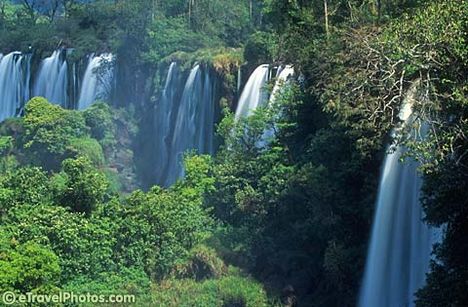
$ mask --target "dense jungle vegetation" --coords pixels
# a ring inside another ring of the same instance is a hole
[[[429,224],[445,228],[445,239],[437,246],[426,285],[417,292],[416,306],[468,306],[468,162],[467,37],[468,2],[463,0],[106,0],[88,1],[68,0],[0,0],[0,50],[5,53],[15,50],[46,55],[60,46],[75,49],[71,56],[77,59],[93,52],[114,52],[127,86],[119,88],[112,104],[98,102],[85,111],[66,110],[36,96],[26,104],[23,117],[8,119],[0,124],[0,291],[46,293],[63,290],[79,293],[135,293],[138,306],[355,306],[359,294],[382,163],[405,94],[413,84],[418,84],[416,107],[418,116],[428,124],[429,131],[425,140],[403,139],[411,155],[419,160],[424,181],[422,202]],[[224,110],[217,126],[219,149],[214,157],[188,153],[185,162],[186,176],[170,188],[151,186],[149,111],[158,101],[169,62],[177,61],[188,70],[195,61],[212,68],[222,81],[220,107]],[[246,119],[234,120],[233,107],[237,98],[236,75],[240,70],[244,78],[262,63],[293,64],[298,77],[281,94],[279,101],[269,108],[262,108]],[[257,146],[267,128],[276,130],[267,146]]]

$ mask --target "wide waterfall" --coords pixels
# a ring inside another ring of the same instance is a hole
[[[235,114],[235,118],[238,119],[242,117],[246,117],[252,114],[253,110],[260,106],[263,106],[268,100],[268,92],[264,88],[268,80],[269,76],[269,65],[265,64],[259,66],[252,74],[246,84],[243,90],[238,103]]]
[[[156,137],[156,182],[163,186],[169,186],[184,175],[183,159],[186,152],[192,150],[200,154],[212,154],[214,145],[215,86],[215,81],[210,75],[210,71],[197,64],[192,68],[184,86],[182,95],[179,101],[177,94],[180,82],[180,74],[176,64],[172,63],[169,69],[164,90],[160,101],[156,107],[155,121]]]
[[[25,100],[29,99],[29,82],[30,60],[30,55],[23,55],[19,52],[12,52],[5,56],[0,54],[0,121],[3,121],[4,119],[18,115],[20,108]]]
[[[46,98],[51,102],[63,106],[67,106],[68,100],[67,85],[68,87],[68,65],[66,61],[62,50],[55,50],[51,56],[46,58],[42,61],[37,75],[33,93],[36,96],[41,96]]]
[[[386,156],[382,173],[368,256],[359,303],[361,307],[378,307],[414,306],[414,293],[425,283],[425,275],[429,268],[432,246],[437,238],[438,231],[430,228],[423,222],[423,211],[419,200],[420,196],[421,179],[417,171],[418,163],[414,161],[401,162],[400,159],[405,151],[404,147],[398,146]],[[414,121],[411,104],[406,102],[400,114],[400,119],[408,125]]]
[[[113,54],[103,54],[99,56],[91,56],[88,63],[83,79],[79,96],[77,108],[81,110],[85,109],[97,100],[101,99],[105,99],[109,97],[111,90],[111,83],[113,76],[113,70],[111,64],[113,60]]]

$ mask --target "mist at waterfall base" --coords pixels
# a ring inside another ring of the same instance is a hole
[[[0,54],[0,121],[8,118],[17,116],[21,114],[21,110],[29,99],[34,96],[40,96],[45,98],[50,102],[64,107],[71,108],[85,109],[97,100],[108,100],[113,87],[113,69],[111,64],[114,59],[113,55],[107,54],[96,56],[90,56],[83,75],[79,74],[76,68],[77,63],[68,64],[67,57],[71,50],[61,49],[55,51],[49,56],[41,60],[36,73],[31,70],[32,55],[19,52],[13,52],[4,56]]]
[[[384,162],[378,196],[363,282],[358,305],[362,307],[381,307],[414,306],[414,293],[425,284],[425,275],[429,269],[432,247],[440,238],[440,230],[431,228],[423,222],[424,215],[420,202],[421,178],[417,171],[418,163],[408,158],[403,162],[399,160],[405,152],[405,147],[398,146],[387,154]],[[401,120],[408,126],[414,119],[410,103],[406,102],[400,114]],[[398,133],[398,129],[394,134]]]

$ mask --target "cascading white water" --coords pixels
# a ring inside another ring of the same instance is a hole
[[[66,106],[68,97],[67,91],[68,81],[68,64],[62,57],[62,50],[55,50],[51,56],[46,58],[42,61],[37,75],[33,93],[36,96],[41,96],[46,98],[52,103],[58,104],[62,106]]]
[[[18,110],[27,99],[29,99],[29,85],[30,55],[23,55],[19,52],[13,52],[5,56],[0,56],[0,122],[7,118],[17,115]]]
[[[276,78],[276,81],[272,91],[270,95],[270,103],[272,103],[276,100],[278,95],[283,87],[284,87],[289,79],[290,78],[294,75],[294,68],[290,65],[286,65],[286,66],[279,69],[278,70]]]
[[[284,66],[279,67],[276,76],[276,81],[269,98],[269,105],[274,104],[287,84],[289,80],[294,74],[294,68],[290,65]],[[261,141],[257,143],[257,147],[265,147],[274,136],[274,128],[271,128],[264,131]]]
[[[376,209],[364,277],[359,302],[359,307],[381,307],[414,306],[414,293],[425,283],[425,275],[429,268],[432,246],[438,239],[439,231],[429,228],[423,221],[423,211],[419,200],[421,184],[421,179],[417,171],[418,163],[414,161],[401,162],[400,158],[405,151],[404,147],[399,146],[386,155],[380,184]],[[400,115],[401,120],[407,125],[414,121],[411,101],[416,89],[411,89]],[[395,130],[394,135],[399,132]]]
[[[268,80],[269,72],[269,65],[265,64],[259,66],[251,75],[243,90],[236,109],[235,116],[236,119],[249,116],[257,107],[262,106],[268,101],[268,93],[264,88]]]
[[[114,58],[112,54],[104,54],[97,56],[91,56],[88,63],[82,82],[77,109],[82,110],[88,107],[98,99],[106,99],[109,95],[111,91],[111,83],[113,76],[113,70],[110,64]]]
[[[214,101],[214,91],[212,82],[208,71],[203,71],[200,65],[196,65],[191,71],[185,85],[176,116],[169,149],[168,153],[167,174],[163,185],[168,186],[174,183],[177,179],[182,177],[184,173],[183,162],[183,158],[185,153],[190,150],[194,150],[200,154],[210,154],[213,150]]]
[[[215,92],[214,90],[215,86],[214,80],[212,80],[209,73],[205,72],[204,76],[203,95],[203,100],[209,102],[201,108],[201,116],[199,128],[200,129],[197,133],[198,137],[198,148],[201,152],[201,153],[213,155],[214,153],[214,127],[215,105]]]
[[[268,65],[264,64],[259,66],[251,75],[242,93],[236,110],[235,117],[237,119],[250,116],[254,110],[255,110],[259,107],[274,103],[283,88],[294,74],[294,69],[290,64],[284,67],[280,66],[277,71],[275,85],[268,99],[268,93],[264,88],[269,79],[270,70]],[[261,139],[257,144],[258,147],[264,147],[273,136],[275,131],[272,129],[265,130]]]
[[[165,86],[160,100],[156,106],[155,113],[155,118],[154,122],[155,126],[154,134],[156,135],[155,146],[155,163],[156,167],[155,171],[157,184],[164,184],[166,179],[169,156],[170,152],[169,151],[171,143],[171,135],[173,126],[172,123],[173,113],[177,112],[177,103],[176,99],[179,82],[179,71],[176,63],[174,61],[170,66],[167,74]]]

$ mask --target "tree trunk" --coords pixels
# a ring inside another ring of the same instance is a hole
[[[329,28],[328,11],[328,5],[327,0],[324,0],[324,9],[325,25],[325,30],[327,38],[329,37]]]

